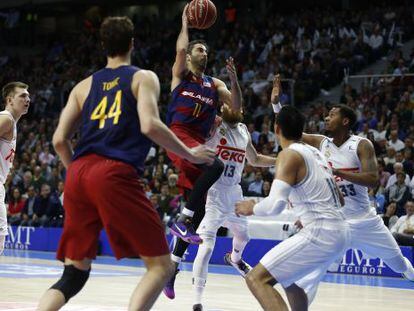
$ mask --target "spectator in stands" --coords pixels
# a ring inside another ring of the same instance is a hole
[[[34,203],[36,198],[36,193],[35,189],[33,185],[32,185],[28,187],[27,196],[27,200],[26,198],[25,204],[21,213],[21,226],[28,226],[30,225],[32,220],[35,213],[34,207]]]
[[[179,194],[180,192],[178,187],[177,186],[178,179],[178,175],[173,173],[174,174],[169,175],[168,178],[169,193],[173,196],[175,196]]]
[[[261,195],[262,197],[266,197],[269,196],[271,185],[272,184],[268,181],[266,179],[263,183],[262,187],[262,191]]]
[[[392,203],[396,203],[396,215],[399,216],[403,215],[404,213],[403,207],[407,201],[412,199],[411,187],[406,185],[404,181],[405,177],[406,176],[404,172],[398,172],[397,175],[397,180],[394,184],[387,188],[384,194],[386,199],[386,204],[388,205]]]
[[[47,165],[51,165],[54,161],[55,160],[55,156],[50,153],[50,148],[48,143],[46,143],[43,148],[43,150],[39,155],[39,160],[41,164],[46,163]]]
[[[405,205],[406,215],[400,217],[396,223],[391,229],[394,237],[399,245],[408,246],[414,246],[414,216],[413,218],[414,212],[414,201],[407,201]]]
[[[248,194],[251,196],[261,196],[262,192],[263,183],[263,179],[262,172],[259,170],[258,169],[255,173],[255,177],[254,181],[249,184],[248,190]]]
[[[409,185],[410,183],[410,179],[407,173],[406,175],[404,171],[403,164],[400,162],[396,162],[393,166],[393,168],[394,174],[391,175],[388,180],[385,189],[386,189],[390,187],[392,185],[397,181],[397,174],[399,173],[403,173],[405,177],[404,180],[406,185]]]
[[[169,187],[168,183],[163,183],[161,187],[161,192],[159,196],[159,205],[163,213],[163,215],[165,214],[170,215],[170,203],[173,198],[169,191]]]
[[[13,188],[12,192],[12,196],[9,201],[8,204],[8,208],[7,213],[8,223],[11,225],[16,225],[20,224],[21,218],[21,213],[23,209],[25,204],[25,200],[22,196],[20,192],[19,188]]]
[[[381,193],[383,193],[386,187],[388,180],[391,175],[388,171],[385,171],[385,164],[383,160],[379,158],[378,163],[378,167],[379,185],[378,192]]]
[[[405,148],[404,142],[399,139],[398,136],[398,131],[396,130],[392,130],[390,133],[390,138],[388,142],[388,146],[393,148],[396,152],[400,151]]]
[[[396,161],[395,158],[395,154],[396,152],[394,148],[392,147],[388,147],[387,146],[386,155],[383,159],[384,159],[384,162],[387,168],[387,170],[392,170],[392,168]]]
[[[34,170],[33,179],[32,178],[34,187],[38,191],[40,191],[42,185],[46,183],[46,180],[42,173],[42,170],[40,166],[35,166]]]
[[[164,212],[161,208],[159,204],[159,195],[155,194],[152,194],[150,197],[150,201],[152,205],[157,212],[162,222],[164,223]]]
[[[38,217],[33,217],[31,225],[37,227],[35,226],[50,227],[57,227],[63,225],[63,209],[58,197],[56,193],[52,193],[49,185],[44,183],[41,187],[41,191],[39,196],[37,196],[34,205],[35,215]]]

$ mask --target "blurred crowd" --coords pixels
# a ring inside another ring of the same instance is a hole
[[[295,102],[307,115],[306,131],[310,133],[324,133],[324,118],[329,108],[328,103],[304,104],[341,81],[345,69],[351,74],[382,57],[388,60],[387,72],[395,75],[391,78],[363,80],[357,89],[345,84],[340,101],[354,108],[359,113],[355,133],[372,141],[378,158],[381,183],[376,189],[370,189],[370,197],[373,205],[391,228],[410,208],[405,206],[413,199],[414,147],[414,80],[401,75],[414,71],[414,52],[407,60],[399,49],[413,32],[413,16],[406,7],[384,7],[361,11],[335,11],[331,9],[306,10],[284,15],[275,13],[275,3],[269,1],[269,8],[264,18],[254,19],[241,12],[226,20],[224,27],[216,32],[213,38],[208,37],[209,55],[208,73],[226,81],[225,59],[231,56],[235,58],[244,96],[245,120],[256,148],[262,154],[277,154],[278,147],[272,127],[273,117],[269,96],[273,74],[280,73],[285,82],[281,101],[285,104]],[[18,142],[13,171],[6,183],[9,220],[13,225],[61,226],[64,218],[63,202],[65,170],[51,146],[51,138],[61,110],[71,89],[76,83],[105,64],[100,51],[96,29],[87,26],[80,34],[56,37],[34,54],[29,51],[15,53],[0,51],[0,85],[19,79],[29,84],[32,102],[29,114],[18,123]],[[160,106],[161,114],[165,113],[169,98],[169,87],[176,40],[180,24],[177,18],[177,28],[167,27],[153,19],[134,20],[137,31],[132,63],[154,70],[158,74],[162,87]],[[174,169],[162,148],[153,147],[148,155],[146,169],[142,177],[146,192],[152,203],[166,222],[178,212],[182,200],[177,184],[179,171]],[[271,168],[256,168],[246,165],[241,183],[245,195],[266,196],[269,192],[274,172]],[[202,37],[202,33],[194,31],[192,37]]]

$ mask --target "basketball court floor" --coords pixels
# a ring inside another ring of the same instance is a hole
[[[318,294],[310,310],[333,311],[349,311],[370,310],[375,311],[390,310],[395,311],[414,310],[414,283],[403,279],[395,278],[360,276],[348,276],[337,274],[328,274],[321,284]],[[62,272],[61,264],[54,259],[54,253],[30,251],[5,250],[5,255],[0,257],[0,310],[26,311],[35,310],[38,300],[42,293],[56,281]],[[95,262],[90,278],[83,291],[70,301],[62,310],[104,311],[127,310],[129,296],[144,272],[141,260],[122,260],[118,262],[113,257],[99,257]],[[243,311],[262,310],[248,290],[243,280],[231,267],[217,266],[210,266],[210,273],[205,294],[204,306],[206,311]],[[152,310],[180,311],[192,309],[191,264],[184,264],[176,282],[176,299],[170,301],[162,294]]]

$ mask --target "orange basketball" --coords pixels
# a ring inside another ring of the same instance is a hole
[[[217,16],[217,11],[215,6],[213,2],[209,0],[192,0],[189,5],[187,11],[187,15],[188,21],[190,26],[199,29],[206,29],[212,26],[216,20]]]

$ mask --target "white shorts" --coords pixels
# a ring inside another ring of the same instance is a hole
[[[216,188],[210,188],[207,195],[205,216],[199,226],[197,232],[201,237],[208,237],[215,238],[218,229],[222,226],[228,228],[236,237],[236,235],[248,240],[248,229],[247,218],[243,216],[238,217],[235,213],[235,204],[240,201],[244,200],[240,185],[236,185],[229,187],[220,187],[220,190]]]
[[[5,189],[3,184],[1,184],[0,187],[0,236],[3,236],[8,235],[7,215],[7,212],[5,202]]]
[[[393,237],[390,231],[384,224],[381,218],[375,215],[375,216],[364,219],[357,219],[347,220],[350,236],[350,245],[346,248],[353,248],[361,250],[363,252],[363,256],[371,258],[376,258],[378,257],[385,260],[403,255],[397,243]],[[327,269],[320,267],[296,283],[296,285],[302,288],[309,296],[316,292],[317,287],[320,281],[326,273]],[[338,253],[338,262],[342,259],[344,253]]]
[[[349,244],[349,235],[346,224],[341,221],[335,221],[319,220],[302,229],[299,233],[288,239],[283,241],[268,252],[260,261],[260,262],[266,269],[284,288],[288,287],[294,283],[318,268],[322,268],[326,271],[330,264],[338,258],[338,254],[342,254],[346,249]]]

